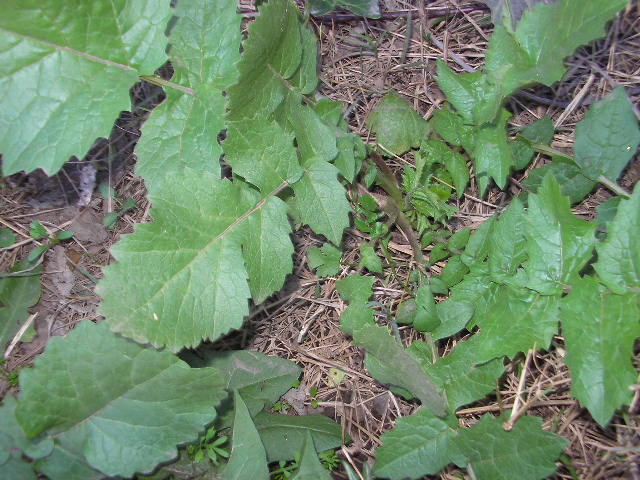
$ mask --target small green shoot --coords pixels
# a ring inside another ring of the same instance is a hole
[[[199,463],[208,459],[215,465],[219,465],[220,461],[229,457],[229,450],[223,447],[228,441],[228,436],[217,436],[217,432],[215,428],[212,427],[206,431],[205,435],[201,437],[199,443],[187,446],[187,453],[192,457],[194,461]]]
[[[41,256],[49,249],[62,242],[72,238],[74,234],[72,231],[62,230],[51,236],[42,223],[36,220],[31,223],[30,230],[30,235],[34,240],[38,240],[48,238],[47,242],[37,246],[30,252],[27,258],[28,262],[32,263],[36,263]]]
[[[2,228],[0,231],[0,248],[7,248],[11,246],[16,243],[16,237],[14,233],[8,228]]]
[[[108,229],[114,228],[120,218],[127,213],[137,208],[136,202],[131,198],[122,199],[117,196],[114,189],[106,183],[104,183],[99,186],[100,191],[104,198],[112,199],[113,202],[120,205],[120,207],[106,214],[103,219],[103,225]]]

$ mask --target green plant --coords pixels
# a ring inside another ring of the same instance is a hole
[[[46,243],[37,246],[31,250],[27,259],[31,264],[36,263],[45,252],[49,249],[63,241],[68,240],[74,236],[72,231],[61,230],[52,236],[49,233],[45,227],[37,220],[31,223],[29,235],[35,240],[47,239]]]
[[[218,465],[221,459],[225,459],[229,457],[229,452],[223,447],[229,440],[227,435],[218,436],[215,428],[213,427],[207,429],[204,435],[200,438],[199,443],[190,445],[187,448],[187,453],[197,462],[201,462],[208,458],[214,465]]]
[[[106,183],[100,185],[100,191],[103,197],[108,200],[109,204],[112,202],[120,206],[114,210],[108,212],[103,219],[103,225],[108,229],[114,228],[119,219],[125,214],[137,208],[136,202],[131,198],[122,199],[117,196],[113,188]]]
[[[117,114],[128,107],[130,85],[142,79],[166,88],[167,97],[145,124],[137,147],[138,171],[148,189],[153,222],[139,226],[112,249],[115,260],[99,285],[103,323],[82,322],[64,338],[53,338],[33,368],[20,372],[20,398],[6,397],[0,409],[0,468],[17,478],[86,479],[147,473],[179,456],[177,445],[196,441],[206,425],[233,429],[229,458],[222,473],[225,479],[269,478],[268,463],[291,461],[303,445],[298,478],[328,477],[315,452],[335,448],[343,441],[339,425],[323,416],[294,417],[266,412],[300,375],[293,363],[250,352],[189,352],[191,348],[242,326],[251,298],[257,305],[281,288],[293,265],[290,219],[305,224],[337,247],[350,218],[344,183],[354,181],[364,160],[362,140],[348,132],[340,103],[317,97],[317,41],[291,0],[271,0],[262,6],[243,43],[235,2],[178,2],[175,10],[161,0],[70,2],[5,1],[0,22],[0,50],[8,67],[0,72],[0,124],[13,126],[0,130],[3,175],[40,168],[54,174],[70,156],[85,153],[96,137],[107,134]],[[552,166],[528,200],[528,211],[519,200],[468,238],[440,236],[451,257],[439,283],[423,280],[416,290],[414,325],[438,341],[472,325],[481,331],[439,359],[434,343],[416,342],[407,349],[375,321],[369,300],[374,279],[354,276],[340,281],[336,288],[349,304],[341,319],[343,327],[367,353],[367,367],[380,380],[419,400],[424,407],[387,434],[377,454],[376,472],[392,478],[418,477],[452,463],[468,468],[477,479],[498,478],[505,471],[519,478],[540,478],[553,472],[564,441],[519,409],[504,417],[485,416],[471,429],[458,428],[454,409],[490,394],[503,370],[502,358],[549,346],[561,313],[575,395],[603,426],[631,396],[625,387],[635,379],[629,359],[632,340],[637,337],[639,270],[637,237],[640,190],[620,201],[605,240],[595,242],[595,224],[574,217],[555,177],[604,181],[610,189],[637,145],[637,125],[622,91],[594,107],[583,128],[603,133],[605,149],[592,156],[586,131],[577,140],[571,170]],[[563,58],[579,45],[600,35],[604,24],[627,2],[595,0],[577,8],[574,0],[562,0],[530,11],[514,29],[497,25],[487,53],[487,72],[456,75],[440,61],[438,78],[452,109],[439,111],[429,125],[391,95],[386,108],[400,115],[383,134],[384,111],[376,127],[379,143],[394,154],[420,147],[415,169],[408,169],[402,186],[374,156],[380,183],[394,202],[380,207],[409,236],[417,262],[421,263],[421,247],[405,214],[405,198],[422,217],[442,223],[450,213],[445,202],[454,191],[461,196],[470,175],[460,148],[470,157],[483,192],[492,179],[502,188],[511,170],[525,167],[542,140],[524,135],[512,142],[507,136],[504,98],[534,80],[548,84],[561,79]],[[153,74],[168,59],[176,72],[170,81]],[[599,339],[594,361],[582,330]],[[450,288],[450,299],[436,304],[432,292]],[[450,154],[436,138],[426,139],[432,129],[452,147]],[[584,372],[592,367],[605,373],[597,382]],[[233,173],[221,179],[221,154]],[[397,125],[409,118],[409,138]],[[225,129],[227,138],[219,145],[216,135]],[[546,29],[552,17],[562,28]],[[165,38],[170,17],[178,18]],[[599,118],[610,124],[595,128]]]

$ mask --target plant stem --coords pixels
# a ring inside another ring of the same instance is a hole
[[[158,86],[172,88],[193,96],[195,93],[194,89],[176,83],[169,80],[164,79],[156,75],[150,75],[148,76],[140,76],[140,79],[147,82]]]
[[[626,199],[630,198],[630,194],[626,191],[620,186],[616,183],[603,175],[600,175],[597,180],[613,192],[618,195]]]

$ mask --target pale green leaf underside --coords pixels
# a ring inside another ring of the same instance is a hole
[[[154,206],[151,212],[154,222],[138,226],[135,233],[124,237],[111,251],[117,262],[105,269],[105,276],[97,287],[103,299],[100,309],[113,329],[136,340],[177,351],[186,346],[197,346],[203,339],[215,339],[234,328],[239,328],[248,312],[248,300],[252,292],[256,298],[264,298],[282,285],[293,264],[289,222],[286,216],[286,205],[275,196],[261,201],[257,194],[241,183],[235,183],[206,174],[185,171],[168,177],[161,196],[149,196]]]
[[[574,284],[570,294],[563,299],[563,331],[567,348],[567,356],[565,361],[570,370],[572,381],[572,394],[588,409],[595,420],[603,427],[607,425],[616,409],[623,405],[629,405],[634,393],[628,387],[637,380],[637,374],[632,363],[634,340],[640,336],[640,311],[638,294],[616,295],[606,291],[591,277],[586,277]]]
[[[177,455],[176,444],[194,440],[206,424],[212,421],[216,413],[214,408],[226,394],[219,373],[213,369],[192,369],[170,353],[147,349],[113,334],[105,323],[96,325],[86,321],[79,324],[65,339],[55,338],[50,341],[44,354],[37,359],[35,369],[22,370],[20,378],[21,394],[16,413],[19,422],[29,437],[45,434],[58,443],[67,444],[75,451],[81,453],[89,464],[109,476],[120,475],[128,478],[136,472],[149,472],[160,462],[170,460]],[[185,390],[190,392],[188,398],[182,394]]]
[[[88,2],[26,1],[4,1],[0,18],[0,54],[4,58],[0,73],[0,150],[3,155],[3,176],[23,170],[28,172],[40,168],[53,175],[72,155],[83,156],[97,137],[108,135],[119,112],[130,108],[129,89],[140,75],[149,75],[166,60],[164,31],[171,12],[169,2],[157,0],[128,1],[122,0]]]
[[[598,275],[609,288],[616,293],[623,294],[630,287],[640,287],[640,237],[638,233],[640,229],[640,186],[636,185],[631,200],[621,200],[614,220],[608,224],[608,234],[607,239],[596,247],[598,254],[598,260],[594,267]]]
[[[240,57],[240,19],[233,4],[228,2],[186,2],[178,2],[175,12],[177,19],[170,36],[171,48],[169,52],[171,63],[175,71],[172,81],[192,90],[192,94],[173,88],[168,88],[166,101],[154,110],[142,129],[142,137],[135,150],[139,159],[136,169],[137,174],[143,177],[148,191],[160,187],[168,174],[189,168],[199,172],[208,172],[219,175],[222,149],[217,140],[218,133],[224,129],[225,99],[222,92],[237,79],[236,64]]]

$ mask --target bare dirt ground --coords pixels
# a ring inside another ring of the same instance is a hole
[[[85,160],[98,167],[97,182],[110,182],[119,199],[133,198],[137,207],[121,216],[114,228],[104,228],[103,217],[121,206],[115,199],[95,191],[87,206],[70,206],[81,192],[73,181],[74,166],[48,182],[40,177],[17,175],[4,180],[0,193],[0,222],[15,233],[18,243],[0,251],[0,272],[6,272],[39,244],[28,235],[31,221],[39,220],[52,234],[62,229],[75,231],[73,239],[47,251],[43,258],[42,298],[30,311],[38,334],[32,342],[18,342],[0,368],[0,397],[16,389],[15,372],[29,367],[51,337],[64,335],[82,320],[100,321],[96,309],[100,299],[93,292],[103,266],[112,261],[108,251],[121,235],[132,232],[136,224],[151,220],[143,182],[134,174],[135,154],[133,150],[146,114],[163,99],[161,90],[145,83],[132,88],[133,112],[123,113],[108,140],[99,140]],[[364,367],[362,350],[352,346],[339,327],[339,313],[346,307],[335,291],[335,281],[351,273],[358,262],[358,246],[366,237],[352,229],[345,236],[343,266],[336,278],[319,279],[306,263],[307,248],[321,245],[323,241],[305,228],[295,234],[295,271],[282,292],[253,309],[244,329],[218,342],[220,348],[248,348],[291,359],[305,369],[300,388],[289,395],[290,414],[322,413],[336,419],[353,440],[339,454],[360,471],[380,444],[380,436],[394,425],[396,419],[414,412],[418,405],[403,400],[372,379]],[[426,119],[445,102],[444,96],[435,82],[435,59],[444,57],[454,70],[482,68],[487,42],[492,30],[488,9],[483,4],[465,0],[418,1],[385,0],[380,3],[385,16],[380,20],[339,18],[311,21],[319,36],[321,55],[321,94],[345,103],[350,127],[368,143],[375,143],[365,126],[365,119],[385,92],[396,89]],[[557,336],[550,350],[513,359],[492,397],[457,412],[461,424],[472,425],[483,413],[510,409],[519,389],[528,413],[544,418],[545,427],[566,437],[570,442],[552,479],[640,479],[640,408],[637,388],[633,405],[602,430],[570,395],[571,381],[564,363],[563,337]],[[511,126],[526,125],[545,115],[551,116],[557,129],[552,146],[559,149],[571,149],[576,123],[583,117],[588,105],[623,84],[637,106],[640,94],[640,3],[634,2],[609,26],[606,37],[590,46],[579,49],[568,61],[567,79],[553,88],[535,87],[513,97],[507,105],[512,112]],[[482,200],[474,182],[455,206],[460,210],[450,228],[476,227],[519,192],[529,170],[512,178],[505,192],[494,188]],[[396,267],[387,267],[374,284],[375,300],[392,312],[407,295],[403,285],[412,268],[411,248],[400,232],[395,232],[391,247]],[[596,207],[611,195],[602,187],[573,209],[576,214],[592,220]],[[640,177],[640,161],[637,155],[618,182],[630,191]],[[448,479],[466,478],[466,473],[451,467],[433,478]],[[407,326],[400,329],[407,346],[420,335]],[[461,334],[439,345],[443,355],[465,336]],[[409,155],[388,161],[395,170],[414,159]],[[318,387],[316,408],[310,406],[309,388]],[[240,1],[240,11],[256,11],[252,1]],[[333,374],[337,369],[345,374],[338,384]],[[532,168],[546,161],[541,157],[535,160]],[[640,357],[636,355],[635,364],[640,369]]]

